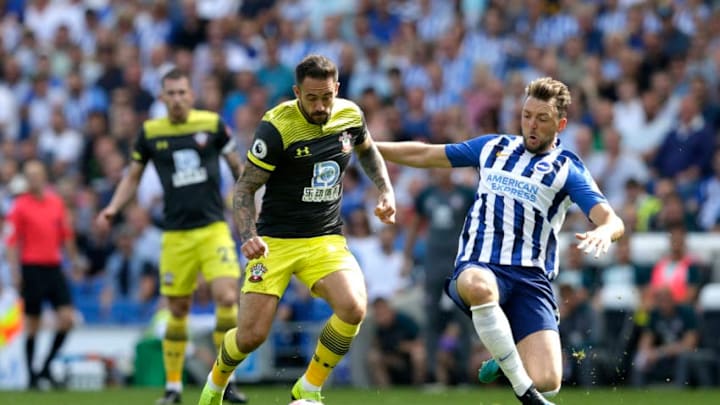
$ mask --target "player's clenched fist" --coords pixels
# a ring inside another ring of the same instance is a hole
[[[396,211],[394,197],[391,193],[382,193],[379,197],[374,213],[383,223],[388,224],[395,224],[395,215]]]
[[[105,230],[109,229],[115,216],[117,215],[117,210],[113,207],[108,206],[101,211],[96,218],[96,225],[101,229]]]
[[[266,257],[269,252],[268,246],[260,236],[254,236],[243,243],[241,247],[241,251],[244,256],[249,260],[256,259],[262,257]]]

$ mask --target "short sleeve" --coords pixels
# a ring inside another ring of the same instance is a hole
[[[149,148],[144,128],[139,131],[131,156],[132,160],[145,165],[151,158],[151,149]]]
[[[480,156],[482,149],[490,140],[495,139],[498,135],[485,135],[460,143],[445,145],[445,152],[448,159],[453,167],[480,167]]]
[[[571,160],[569,170],[568,177],[565,186],[566,191],[573,202],[575,202],[588,217],[591,210],[594,206],[600,203],[607,203],[606,199],[600,191],[596,183],[582,162],[576,158]]]
[[[281,135],[277,129],[268,121],[261,121],[255,133],[254,139],[251,147],[247,153],[248,160],[258,167],[270,172],[274,171],[280,160],[283,152],[283,145]]]
[[[353,145],[356,146],[363,144],[369,135],[364,115],[360,110],[359,113],[361,116],[361,126],[352,128],[348,131],[353,135]]]

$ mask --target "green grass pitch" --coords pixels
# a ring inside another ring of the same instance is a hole
[[[327,388],[326,393],[325,404],[332,405],[490,405],[518,404],[509,388],[494,388],[473,387],[434,392],[411,389],[369,390],[337,388]],[[596,389],[588,391],[577,389],[563,389],[555,399],[556,404],[600,405],[615,404],[642,405],[720,405],[720,390],[690,390],[682,391],[664,388],[638,390],[624,389]],[[159,396],[161,389],[118,388],[95,392],[14,392],[0,391],[0,404],[5,405],[153,405],[155,400]],[[242,388],[249,394],[251,405],[287,405],[289,401],[289,386],[246,386]],[[199,396],[199,389],[186,389],[183,398],[183,405],[195,405]]]

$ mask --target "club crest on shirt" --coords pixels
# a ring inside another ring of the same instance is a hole
[[[202,148],[207,144],[208,137],[208,133],[204,132],[197,132],[199,133],[195,133],[193,137],[196,143]]]
[[[345,131],[340,135],[339,140],[340,143],[341,141],[341,149],[343,153],[350,153],[352,149],[352,136],[346,131]]]
[[[257,283],[263,281],[263,275],[267,272],[267,268],[261,263],[256,263],[249,269],[250,273],[250,277],[248,279],[249,282]]]
[[[550,163],[543,161],[539,161],[541,162],[536,163],[534,167],[535,171],[539,173],[544,174],[549,172],[553,169]]]

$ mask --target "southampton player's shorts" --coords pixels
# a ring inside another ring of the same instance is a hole
[[[309,238],[275,238],[263,236],[262,238],[269,247],[269,253],[266,257],[249,261],[246,267],[242,292],[249,292],[266,294],[281,297],[285,290],[293,274],[310,289],[317,281],[334,272],[342,270],[360,271],[359,265],[347,246],[345,238],[340,235],[327,235]]]
[[[202,271],[203,276],[208,282],[221,277],[239,278],[240,274],[235,245],[226,222],[215,222],[206,226],[187,230],[178,230],[164,231],[162,238],[162,249],[160,261],[160,291],[162,295],[173,296],[190,296],[196,287],[198,272]]]
[[[471,262],[465,262],[458,265],[453,275],[446,280],[445,287],[445,292],[464,313],[471,317],[470,308],[462,301],[456,286],[458,276],[465,270],[471,267],[489,270],[494,274],[498,285],[500,305],[507,317],[516,343],[532,333],[543,330],[558,330],[559,317],[558,308],[550,282],[541,269],[534,268]]]

